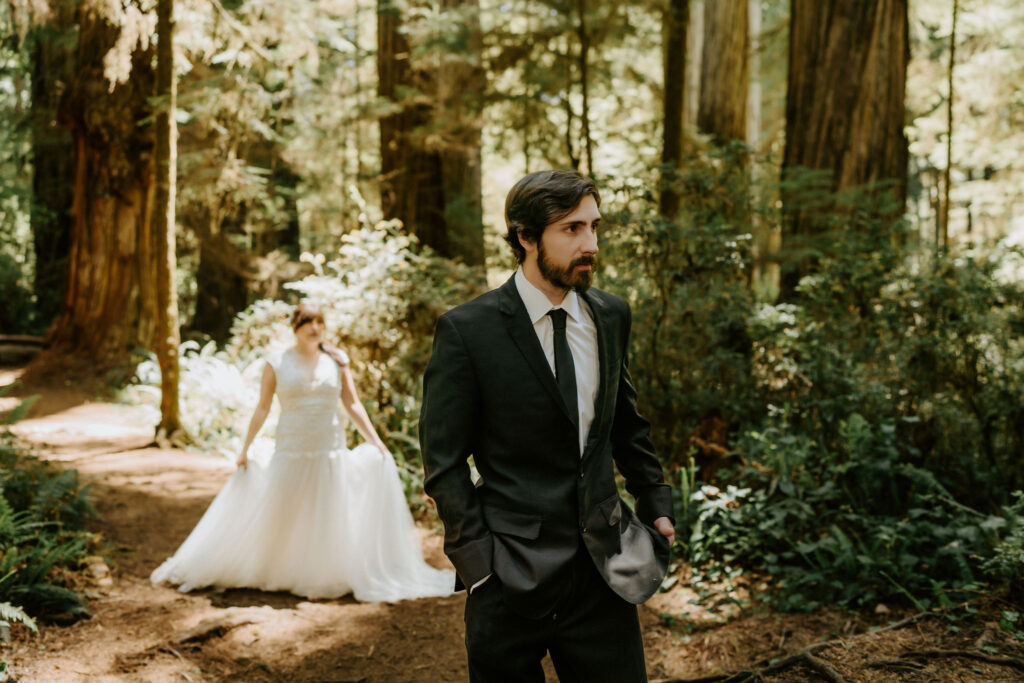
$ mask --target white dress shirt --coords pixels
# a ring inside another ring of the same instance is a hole
[[[553,374],[555,373],[554,335],[553,322],[547,314],[551,309],[563,309],[567,312],[566,335],[568,345],[573,357],[576,378],[580,452],[582,456],[591,424],[595,415],[595,404],[600,382],[597,331],[591,310],[585,300],[572,289],[558,306],[553,306],[545,294],[528,281],[520,267],[515,274],[514,281]]]

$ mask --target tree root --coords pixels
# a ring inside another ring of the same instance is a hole
[[[846,641],[836,639],[811,645],[768,666],[758,669],[745,669],[737,672],[721,674],[691,679],[668,679],[663,683],[756,683],[763,680],[764,676],[795,665],[803,665],[813,670],[825,679],[834,683],[844,683],[845,679],[824,660],[816,656],[818,652],[833,646],[846,646]],[[930,617],[936,616],[936,613],[922,612],[881,628],[870,631],[860,635],[871,635],[892,630],[896,630]],[[902,666],[907,670],[914,670],[915,664],[908,662],[877,662],[877,668]]]
[[[675,679],[670,683],[756,683],[764,680],[763,676],[797,665],[803,665],[811,669],[827,680],[833,683],[845,683],[843,676],[821,658],[814,654],[833,645],[839,644],[839,641],[830,641],[825,643],[820,643],[810,646],[761,669],[751,670],[744,670],[730,674],[723,674],[694,679]]]
[[[884,669],[902,673],[911,673],[918,672],[927,668],[919,663],[911,661],[895,660],[874,660],[863,665],[867,668]]]
[[[902,653],[899,657],[910,659],[940,658],[953,657],[972,659],[988,663],[1011,667],[1024,671],[1024,660],[1015,657],[999,655],[993,655],[983,652],[972,650],[921,650]]]

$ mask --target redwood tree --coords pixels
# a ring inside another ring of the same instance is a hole
[[[907,0],[878,0],[872,3],[855,0],[792,0],[790,24],[789,76],[786,110],[786,144],[783,168],[785,177],[792,181],[800,168],[825,172],[829,179],[824,189],[836,191],[887,181],[893,216],[901,213],[905,201],[908,148],[903,129],[906,74],[909,56]],[[785,248],[815,247],[813,238],[827,230],[823,216],[836,209],[833,201],[819,202],[813,212],[800,205],[798,195],[791,187],[783,196],[786,214],[783,239]],[[813,269],[813,259],[803,258],[783,274],[783,294],[789,294],[802,275]]]
[[[71,234],[71,210],[74,182],[74,168],[71,135],[66,128],[58,124],[58,107],[65,85],[73,74],[74,50],[67,40],[73,29],[74,10],[68,2],[53,3],[46,22],[32,30],[31,57],[31,131],[33,167],[33,201],[31,207],[31,223],[35,256],[34,284],[38,320],[48,326],[60,312],[63,293],[65,289]]]
[[[480,49],[479,8],[477,0],[445,0],[441,7],[455,20],[450,26],[457,27],[456,53],[445,57],[443,67],[429,67],[413,61],[409,40],[402,31],[404,16],[395,0],[378,0],[378,95],[394,103],[393,111],[380,119],[381,169],[381,203],[385,218],[397,218],[424,243],[441,254],[475,266],[484,264],[480,177],[480,111],[482,107],[484,75],[476,60]]]
[[[680,195],[673,186],[682,157],[684,142],[684,103],[687,42],[688,0],[670,0],[664,27],[664,60],[663,64],[664,90],[662,168],[662,185],[659,201],[659,210],[663,216],[672,218],[680,211]]]
[[[78,38],[74,73],[61,100],[60,120],[71,129],[74,157],[74,175],[69,262],[62,311],[48,335],[50,349],[36,360],[36,371],[78,360],[90,373],[119,365],[127,372],[133,349],[152,347],[156,323],[157,295],[154,274],[157,268],[157,251],[153,243],[152,219],[154,195],[153,130],[143,123],[152,113],[147,101],[154,91],[153,54],[143,27],[136,36],[121,36],[121,18],[103,13],[123,10],[119,7],[79,3],[77,10]]]
[[[697,124],[700,131],[711,134],[718,142],[746,139],[747,100],[749,91],[750,51],[748,0],[716,0],[704,3],[704,29],[699,108]]]

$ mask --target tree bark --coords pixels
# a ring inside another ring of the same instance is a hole
[[[952,15],[952,25],[949,43],[949,58],[947,74],[948,95],[947,100],[947,130],[946,151],[947,155],[946,164],[943,175],[943,200],[939,219],[940,231],[940,237],[938,241],[938,248],[943,249],[949,248],[949,222],[951,187],[952,182],[951,177],[953,145],[953,119],[955,52],[959,4],[957,0],[953,0]]]
[[[161,372],[161,419],[156,429],[157,441],[178,440],[185,434],[180,417],[179,394],[179,364],[178,351],[180,344],[177,298],[175,282],[176,258],[175,240],[176,162],[176,143],[177,137],[174,111],[176,104],[176,84],[174,70],[174,0],[157,0],[157,76],[156,93],[158,104],[156,115],[156,172],[155,211],[153,221],[153,242],[156,254],[156,287],[157,299],[156,312],[155,349]]]
[[[696,131],[700,104],[700,94],[704,37],[704,15],[705,0],[689,0],[687,11],[686,48],[686,65],[684,81],[684,132],[689,135]]]
[[[58,106],[66,84],[72,77],[75,51],[67,45],[67,37],[73,29],[73,12],[67,3],[57,3],[47,24],[34,32],[32,53],[31,104],[33,176],[33,199],[30,214],[36,263],[34,277],[37,320],[45,326],[51,325],[61,310],[62,299],[65,289],[71,238],[71,212],[74,184],[73,144],[70,132],[58,123]]]
[[[446,255],[468,265],[481,266],[481,284],[483,280],[482,268],[484,261],[482,193],[482,151],[481,130],[486,74],[481,64],[482,42],[479,0],[443,0],[442,6],[459,19],[456,25],[462,34],[460,43],[465,45],[465,52],[445,61],[439,69],[437,81],[439,90],[437,99],[440,109],[436,115],[440,121],[450,118],[446,143],[440,151],[443,177],[445,213],[450,250]]]
[[[792,0],[786,120],[786,144],[783,167],[784,177],[793,181],[799,168],[828,172],[828,189],[835,191],[886,181],[895,183],[889,187],[893,217],[900,214],[905,203],[908,148],[903,129],[905,84],[909,53],[907,0],[880,0],[868,3],[855,0]],[[825,217],[837,209],[833,200],[810,211],[800,204],[799,192],[791,188],[783,193],[785,216],[783,240],[787,248],[808,246],[808,236],[820,235],[827,230]],[[783,297],[791,294],[800,277],[814,269],[813,259],[805,258],[787,267],[783,275]]]
[[[698,126],[700,131],[711,135],[720,144],[733,140],[745,140],[747,136],[747,101],[749,89],[749,64],[750,46],[748,0],[716,0],[704,4],[704,33]]]
[[[589,73],[588,69],[590,45],[590,36],[587,28],[586,17],[587,11],[586,0],[577,0],[577,12],[578,16],[577,33],[580,45],[579,46],[578,66],[581,91],[581,117],[583,140],[583,151],[586,155],[586,166],[587,174],[593,177],[595,173],[593,151],[593,144],[590,126],[589,113]]]
[[[673,218],[678,214],[680,206],[680,196],[673,186],[676,182],[683,153],[684,127],[684,103],[687,44],[688,0],[670,0],[664,25],[664,60],[663,65],[664,87],[662,173],[659,213],[666,218]]]
[[[399,110],[380,119],[381,169],[381,201],[384,218],[396,218],[423,243],[442,255],[481,267],[484,260],[480,178],[480,113],[482,108],[484,75],[478,61],[480,45],[479,10],[478,0],[445,0],[444,8],[463,18],[459,29],[466,31],[465,40],[469,54],[447,59],[444,67],[418,68],[411,63],[409,42],[400,31],[403,18],[394,0],[378,0],[378,95],[392,102]],[[438,108],[445,117],[440,121]]]
[[[104,58],[119,37],[119,26],[92,9],[79,4],[77,20],[79,31],[75,73],[60,104],[60,120],[71,129],[74,148],[74,182],[68,275],[61,314],[48,334],[49,349],[34,362],[31,374],[75,370],[80,374],[94,376],[117,367],[125,378],[131,373],[131,354],[134,349],[151,348],[155,333],[157,297],[154,278],[157,262],[151,227],[154,187],[152,127],[141,124],[152,113],[147,101],[153,90],[152,49],[135,49],[131,55],[131,78],[112,87],[104,73]]]

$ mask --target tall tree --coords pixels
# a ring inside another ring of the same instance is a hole
[[[74,74],[61,100],[60,120],[71,129],[74,153],[74,182],[68,275],[61,314],[49,332],[50,350],[38,357],[33,369],[40,372],[78,361],[91,372],[120,365],[127,373],[132,349],[151,347],[155,331],[157,296],[154,277],[157,265],[151,227],[154,188],[152,127],[143,125],[152,112],[147,100],[154,91],[153,54],[148,39],[154,28],[151,19],[136,6],[104,5],[82,2],[77,7],[78,40]]]
[[[68,38],[73,32],[74,7],[68,2],[53,2],[45,22],[31,31],[31,125],[33,180],[33,201],[31,205],[31,221],[35,259],[34,288],[37,303],[36,316],[41,323],[49,326],[60,312],[62,297],[65,287],[71,236],[71,210],[74,181],[73,151],[70,132],[58,123],[58,105],[65,86],[71,78],[74,64],[74,49]]]
[[[786,143],[783,166],[784,176],[792,181],[798,168],[827,172],[830,177],[827,188],[835,191],[892,180],[889,189],[894,213],[901,213],[905,201],[908,146],[904,131],[904,95],[909,54],[907,0],[878,0],[872,3],[855,0],[793,0],[790,21],[789,74],[786,108]],[[783,196],[786,219],[783,238],[784,248],[806,248],[811,238],[827,229],[823,216],[835,209],[834,204],[822,207],[819,201],[813,212],[800,204],[799,194],[790,189]],[[813,268],[813,259],[804,258],[784,271],[782,281],[783,297],[790,294],[802,275]]]
[[[179,439],[184,431],[180,420],[178,351],[180,344],[177,297],[175,282],[176,259],[175,238],[175,215],[177,158],[176,151],[177,138],[174,114],[176,103],[176,80],[174,70],[174,0],[157,0],[157,21],[156,136],[156,185],[153,224],[153,242],[156,255],[156,311],[155,349],[161,372],[161,418],[156,430],[157,442]]]
[[[748,0],[716,0],[704,4],[704,32],[700,90],[700,101],[697,124],[700,131],[711,134],[719,142],[747,139],[747,104],[749,89],[750,57],[750,39],[748,9]]]
[[[459,22],[444,25],[458,27],[451,54],[441,57],[446,62],[442,68],[413,59],[410,43],[404,31],[401,4],[391,0],[378,0],[378,94],[395,105],[393,111],[380,119],[381,169],[381,204],[385,218],[397,218],[424,243],[441,254],[474,265],[483,265],[483,234],[480,208],[480,112],[483,100],[483,74],[479,66],[480,37],[478,0],[445,0],[442,11]]]
[[[662,216],[672,218],[678,213],[680,206],[680,195],[674,187],[683,153],[684,129],[684,109],[688,16],[688,0],[670,0],[664,25],[664,50],[663,63],[664,101],[661,193],[659,199],[659,209]]]
[[[947,73],[946,132],[946,163],[943,173],[943,197],[938,219],[939,231],[938,246],[943,249],[948,247],[949,241],[949,217],[951,198],[953,153],[953,122],[954,100],[954,72],[956,61],[957,24],[959,11],[959,0],[953,0],[952,9],[952,24],[949,40],[949,57]]]

